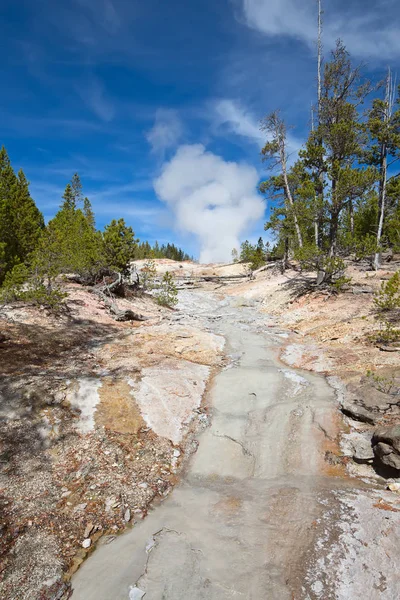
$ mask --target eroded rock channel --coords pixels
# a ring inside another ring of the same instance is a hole
[[[140,598],[182,600],[242,598],[256,600],[395,598],[400,596],[400,583],[394,572],[399,552],[398,509],[385,510],[386,492],[383,485],[348,477],[343,466],[335,458],[338,452],[339,425],[336,395],[323,377],[289,368],[278,362],[277,351],[285,333],[274,328],[270,319],[239,299],[221,300],[207,293],[181,292],[179,310],[170,319],[184,325],[192,324],[224,337],[230,364],[216,375],[206,398],[211,407],[212,423],[198,438],[198,451],[192,456],[180,481],[167,499],[153,508],[145,520],[112,541],[105,537],[72,580],[73,600],[135,600]]]

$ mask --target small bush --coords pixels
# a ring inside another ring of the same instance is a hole
[[[5,303],[21,300],[23,296],[26,292],[24,292],[24,287],[29,278],[29,271],[25,264],[21,263],[14,266],[12,270],[6,273],[4,281],[0,293],[1,301]]]
[[[26,265],[21,263],[15,266],[11,271],[7,273],[2,287],[0,291],[0,300],[4,303],[9,303],[15,301],[33,302],[34,304],[46,306],[54,311],[59,309],[64,299],[67,295],[57,287],[51,285],[49,280],[46,286],[44,282],[36,273],[32,274]]]
[[[400,392],[397,387],[394,375],[390,377],[376,375],[375,373],[370,370],[368,370],[366,374],[367,377],[375,388],[383,393],[396,395]]]
[[[400,329],[396,326],[400,318],[400,273],[397,272],[387,281],[382,282],[380,289],[375,295],[374,302],[376,309],[376,317],[380,324],[380,330],[377,334],[374,341],[390,344],[400,341]]]
[[[163,306],[171,307],[175,306],[178,302],[178,292],[176,286],[174,282],[173,275],[167,271],[164,275],[160,286],[155,294],[155,296],[157,303]]]
[[[390,311],[395,309],[400,308],[400,273],[398,270],[387,282],[383,281],[381,285],[380,289],[376,294],[374,300],[375,305],[379,311]]]
[[[330,257],[322,250],[313,245],[309,245],[297,250],[295,257],[299,260],[301,269],[305,271],[315,271],[322,276],[318,283],[328,285],[338,292],[342,290],[345,285],[351,282],[351,278],[345,276],[346,265],[342,258],[336,256]]]
[[[144,291],[150,291],[155,288],[156,282],[156,278],[157,274],[155,262],[153,259],[148,259],[144,264],[140,272],[140,282],[141,286]]]

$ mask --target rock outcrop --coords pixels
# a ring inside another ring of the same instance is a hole
[[[372,440],[373,448],[376,459],[383,465],[400,471],[400,425],[395,425],[389,428],[381,428],[375,431]]]

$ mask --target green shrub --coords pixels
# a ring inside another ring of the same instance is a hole
[[[376,317],[380,324],[380,330],[375,337],[375,341],[391,344],[400,341],[400,329],[396,326],[400,318],[400,272],[396,272],[389,280],[382,282],[380,289],[375,295],[374,302],[376,309]]]
[[[396,381],[395,380],[395,376],[393,375],[390,377],[376,375],[372,370],[368,370],[366,374],[367,377],[371,382],[374,387],[383,393],[387,394],[391,394],[395,391],[397,391]]]
[[[39,275],[37,270],[32,273],[25,264],[22,263],[15,266],[11,271],[7,273],[2,287],[0,291],[0,300],[5,303],[16,301],[32,302],[38,305],[43,305],[55,311],[59,309],[67,294],[61,291],[59,287],[52,284],[50,280],[47,280],[47,286]]]
[[[380,289],[376,294],[374,298],[374,303],[378,310],[383,311],[388,311],[400,308],[400,272],[398,271],[388,280],[382,282]]]
[[[345,285],[351,282],[351,278],[345,276],[346,265],[342,258],[336,256],[330,257],[322,250],[314,245],[307,245],[296,251],[295,257],[299,262],[302,270],[307,271],[313,271],[323,275],[319,283],[327,284],[337,291],[341,291]]]
[[[155,294],[155,296],[157,303],[163,306],[171,307],[175,306],[178,302],[178,292],[176,286],[174,282],[173,275],[167,271],[164,275],[161,282],[160,286]]]
[[[23,295],[27,293],[23,291],[25,285],[29,278],[29,271],[25,264],[21,263],[14,266],[12,270],[6,273],[0,293],[1,301],[5,303],[23,299]]]
[[[140,272],[140,282],[142,289],[146,291],[150,291],[155,288],[156,283],[156,279],[157,273],[155,261],[152,259],[148,259],[144,264]]]

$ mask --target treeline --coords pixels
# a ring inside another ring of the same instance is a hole
[[[400,111],[399,94],[390,71],[380,85],[373,87],[363,76],[362,67],[353,67],[348,51],[339,40],[329,62],[325,63],[319,85],[316,105],[312,112],[311,125],[308,138],[296,161],[292,163],[288,147],[288,127],[277,110],[264,119],[262,126],[268,140],[262,150],[262,158],[271,168],[271,175],[261,184],[260,189],[270,200],[273,208],[265,229],[273,232],[275,240],[274,252],[282,257],[283,267],[289,257],[298,258],[303,268],[318,271],[318,283],[331,282],[344,268],[343,258],[350,256],[357,260],[367,257],[375,268],[379,268],[381,251],[400,252]]]
[[[170,243],[159,245],[160,244],[156,241],[152,247],[147,240],[138,244],[138,246],[134,257],[138,259],[155,258],[165,258],[177,261],[184,261],[193,260],[193,257],[190,256],[180,248]]]
[[[251,270],[256,270],[266,263],[267,261],[276,259],[277,247],[271,247],[270,242],[264,242],[262,237],[259,237],[257,244],[252,244],[247,240],[241,243],[240,252],[235,249],[232,250],[232,258],[234,262],[238,262],[249,263]]]
[[[62,294],[55,282],[58,274],[76,273],[84,283],[94,283],[105,274],[116,271],[124,275],[129,274],[129,262],[141,257],[148,247],[153,251],[148,243],[139,243],[132,228],[125,223],[124,219],[113,220],[101,231],[96,229],[95,217],[90,201],[83,193],[80,178],[76,173],[65,189],[60,208],[54,218],[45,226],[43,217],[29,193],[29,185],[22,170],[15,174],[4,146],[0,152],[0,293],[3,300],[22,299],[33,299],[49,304],[58,302]],[[187,256],[183,251],[171,244],[157,250],[180,256]]]

